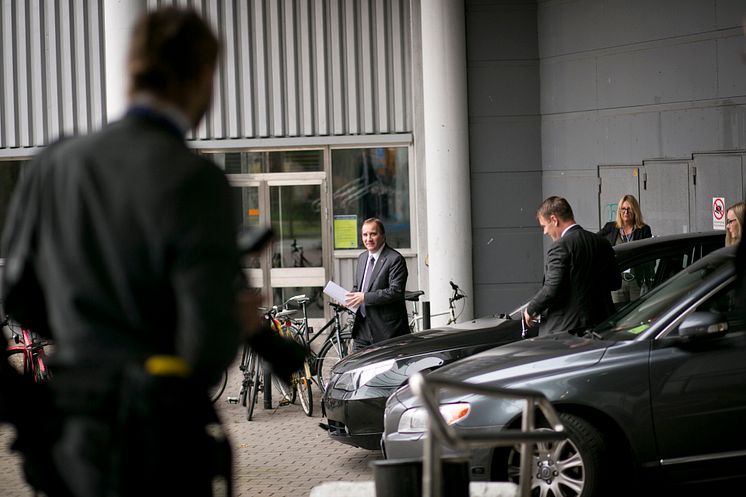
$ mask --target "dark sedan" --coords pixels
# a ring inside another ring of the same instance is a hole
[[[346,358],[335,367],[323,400],[330,436],[340,442],[372,450],[379,449],[383,426],[383,411],[387,398],[411,376],[418,371],[429,371],[484,350],[522,339],[522,328],[519,315],[515,310],[512,316],[506,315],[479,319],[466,323],[435,329],[382,342]],[[627,285],[638,289],[633,298],[648,291],[700,258],[724,244],[724,235],[721,231],[665,236],[615,246],[617,261],[625,279],[634,285]]]
[[[569,439],[555,444],[542,444],[534,449],[533,464],[540,469],[534,473],[532,488],[547,496],[580,497],[608,495],[628,484],[637,473],[667,476],[674,482],[744,476],[746,472],[746,318],[741,295],[736,293],[735,246],[713,253],[623,309],[584,336],[554,335],[513,343],[477,354],[432,373],[439,377],[495,387],[529,389],[544,393],[559,413]],[[480,396],[446,393],[440,397],[441,411],[456,430],[482,434],[520,426],[520,407],[516,402]],[[384,444],[387,457],[396,458],[421,456],[421,440],[426,415],[407,386],[388,399]],[[473,450],[471,456],[473,477],[516,480],[519,458],[518,448]]]

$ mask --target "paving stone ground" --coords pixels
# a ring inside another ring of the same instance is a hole
[[[218,404],[218,410],[233,447],[234,459],[234,497],[307,497],[314,486],[326,481],[350,481],[373,480],[369,462],[382,458],[381,453],[351,447],[332,441],[318,425],[322,421],[319,401],[320,393],[315,389],[314,417],[306,417],[299,404],[277,407],[279,396],[276,391],[273,400],[274,409],[265,410],[260,399],[255,410],[254,419],[249,423],[245,418],[245,407],[225,403],[226,395],[236,396],[238,392],[238,378],[231,377],[226,391]],[[14,432],[6,425],[2,425],[0,432],[0,497],[29,497],[33,494],[23,481],[18,457],[8,451]]]

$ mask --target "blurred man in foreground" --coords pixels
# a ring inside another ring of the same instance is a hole
[[[239,263],[230,187],[221,169],[189,150],[184,135],[199,123],[210,105],[219,50],[218,40],[204,21],[193,11],[170,8],[149,13],[135,24],[128,53],[129,107],[123,118],[88,136],[61,140],[45,149],[29,166],[13,198],[3,244],[8,257],[3,282],[6,311],[17,320],[39,332],[49,332],[55,340],[51,406],[46,419],[59,425],[42,441],[49,444],[50,467],[34,466],[33,445],[19,429],[19,448],[26,454],[28,480],[49,495],[99,496],[140,495],[213,495],[213,490],[230,486],[230,451],[205,390],[232,361],[244,331],[237,311]],[[259,348],[271,347],[272,339],[254,337]]]

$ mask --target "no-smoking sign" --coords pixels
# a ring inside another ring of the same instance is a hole
[[[712,213],[713,229],[725,230],[725,197],[713,197],[712,206]]]

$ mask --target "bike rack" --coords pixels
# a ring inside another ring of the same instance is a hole
[[[442,467],[440,463],[442,455],[442,443],[456,450],[465,450],[472,447],[488,447],[521,445],[519,496],[530,497],[531,479],[532,446],[537,443],[563,440],[567,438],[563,426],[555,409],[542,393],[530,390],[499,388],[424,376],[418,373],[410,378],[409,384],[413,391],[421,401],[428,414],[423,445],[423,474],[422,479],[423,497],[442,497]],[[451,426],[446,423],[439,411],[439,391],[445,388],[454,391],[523,401],[522,414],[522,425],[520,430],[511,429],[492,434],[465,433],[461,435]],[[535,408],[540,410],[552,428],[537,430],[535,424]]]

